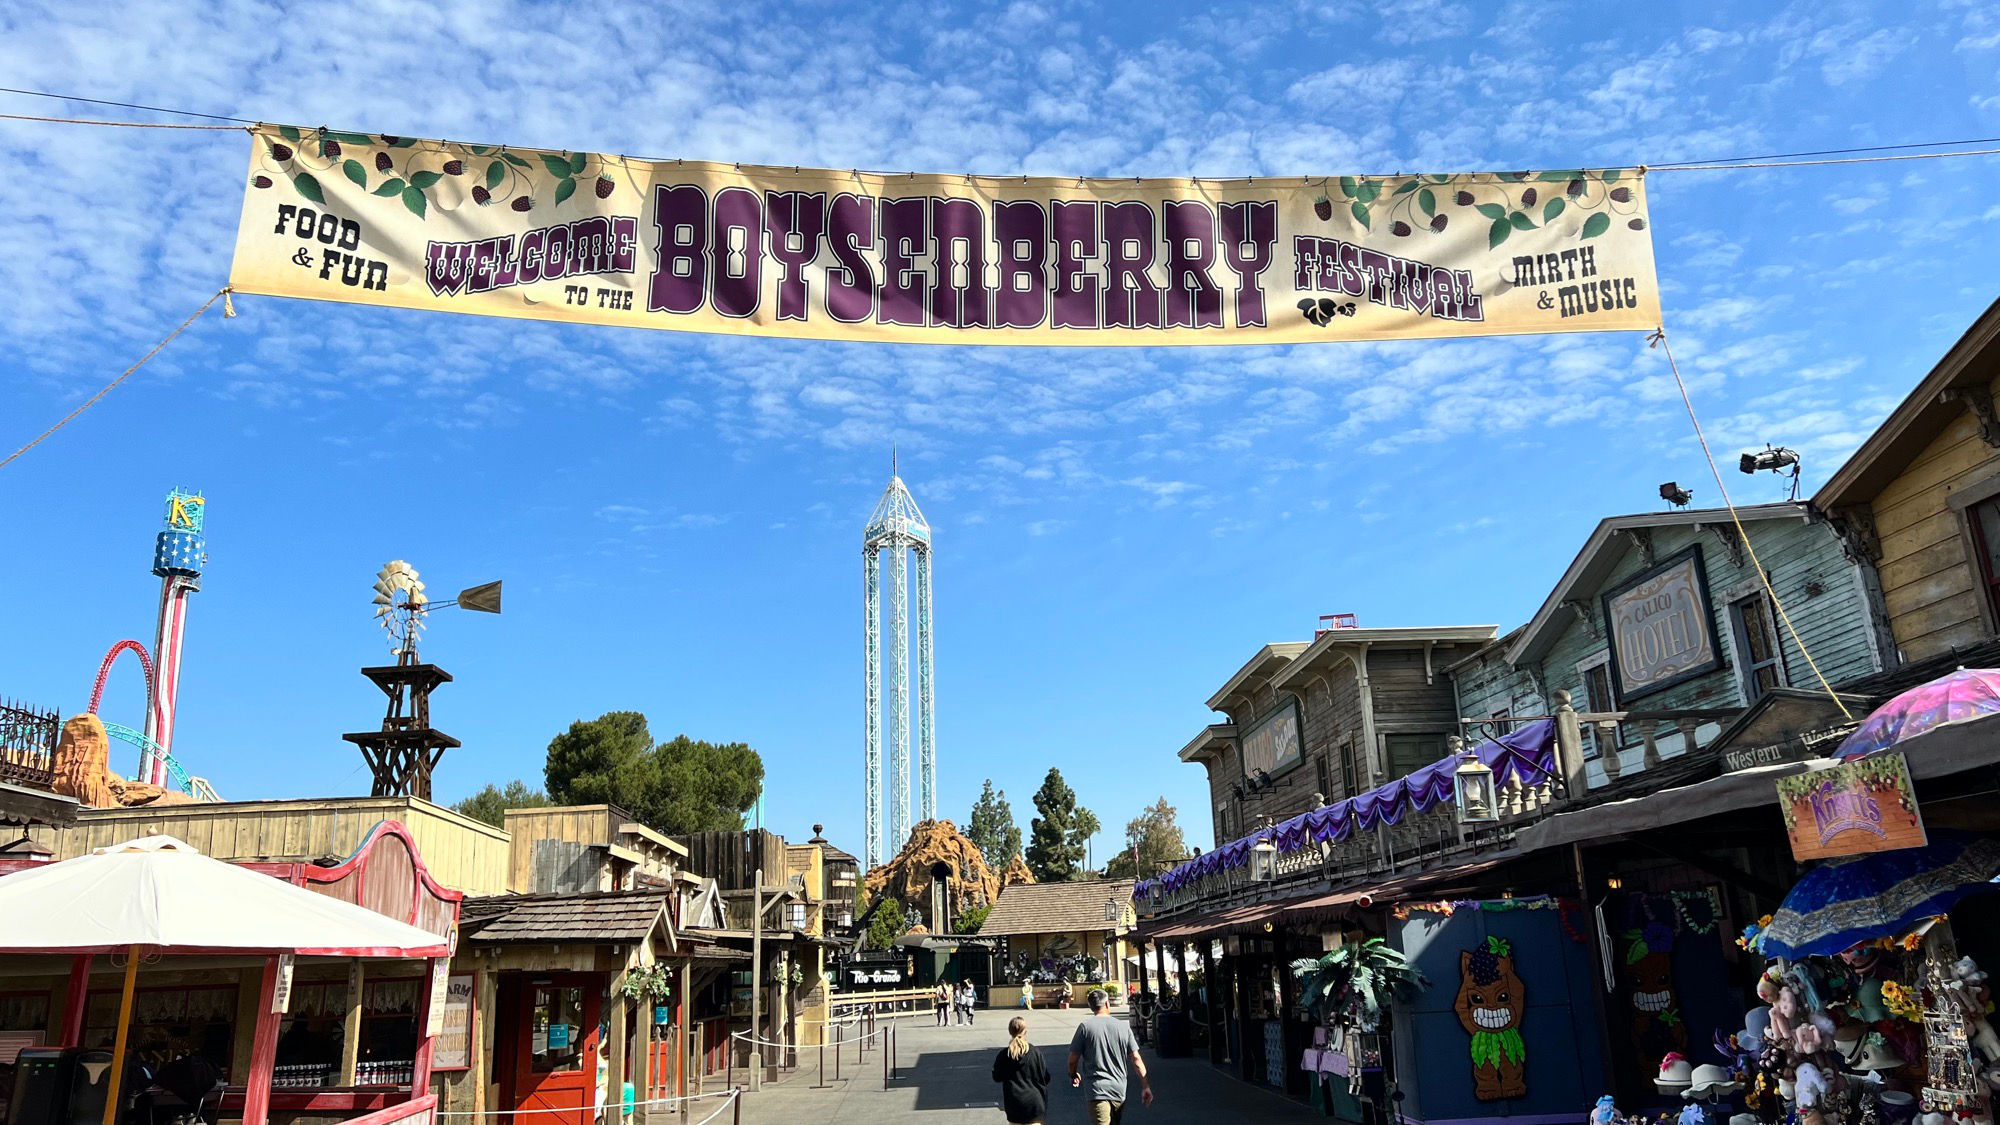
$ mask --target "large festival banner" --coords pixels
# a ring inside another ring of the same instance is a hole
[[[894,174],[633,159],[264,125],[256,127],[230,283],[238,292],[559,321],[811,339],[1042,345],[1260,344],[1653,329],[1661,319],[1643,176],[1631,169],[1260,179],[1087,179]]]

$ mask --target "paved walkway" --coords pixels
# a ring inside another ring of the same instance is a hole
[[[843,1080],[833,1084],[830,1060],[827,1081],[834,1089],[812,1089],[818,1079],[815,1049],[801,1049],[801,1070],[743,1099],[743,1125],[804,1125],[817,1122],[844,1125],[960,1125],[1003,1125],[998,1086],[990,1080],[993,1057],[1006,1043],[1006,1022],[1016,1012],[981,1010],[973,1027],[934,1028],[927,1019],[903,1024],[898,1034],[899,1079],[884,1090],[882,1056],[871,1050],[860,1067],[854,1066],[851,1046],[843,1064]],[[1249,1085],[1209,1065],[1205,1058],[1157,1060],[1149,1047],[1143,1051],[1157,1099],[1151,1108],[1138,1104],[1136,1081],[1125,1119],[1131,1125],[1204,1125],[1320,1119],[1306,1106],[1261,1087]],[[1088,1016],[1084,1009],[1031,1011],[1029,1038],[1042,1049],[1051,1072],[1049,1125],[1082,1125],[1086,1116],[1079,1092],[1069,1087],[1065,1071],[1068,1042],[1077,1023]]]

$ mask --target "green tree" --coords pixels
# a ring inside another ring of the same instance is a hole
[[[1015,821],[1009,802],[1005,799],[1004,790],[996,791],[990,778],[984,782],[981,795],[971,808],[966,835],[981,851],[988,866],[996,873],[1000,872],[1022,848],[1022,834]]]
[[[1078,807],[1075,794],[1056,768],[1051,768],[1032,800],[1040,815],[1031,820],[1029,842],[1024,853],[1025,862],[1038,882],[1056,882],[1072,880],[1082,872],[1087,842],[1098,826],[1097,818],[1087,809]]]
[[[764,773],[760,756],[744,743],[715,744],[681,735],[655,746],[644,715],[636,712],[610,712],[596,719],[579,721],[550,741],[545,770],[549,797],[557,804],[616,804],[652,828],[668,834],[742,830],[743,816],[760,794]]]
[[[904,935],[908,929],[908,924],[900,901],[892,897],[884,900],[870,922],[866,939],[866,946],[871,949],[887,949],[892,947],[896,939]]]
[[[1149,877],[1165,862],[1177,862],[1186,855],[1187,850],[1174,807],[1162,796],[1156,803],[1143,809],[1139,815],[1127,823],[1125,830],[1126,848],[1106,864],[1105,875],[1118,878]]]
[[[954,932],[963,935],[977,934],[992,910],[991,903],[968,908],[961,914],[954,927]]]
[[[504,814],[508,809],[544,807],[551,803],[546,793],[539,789],[531,789],[522,779],[510,780],[503,789],[490,783],[476,793],[454,804],[452,808],[461,814],[497,827],[504,827]]]

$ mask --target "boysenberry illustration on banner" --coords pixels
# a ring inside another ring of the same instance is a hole
[[[546,320],[791,338],[1034,345],[1266,344],[1654,329],[1661,318],[1643,171],[1628,168],[1228,179],[1123,179],[900,174],[656,160],[263,125],[255,127],[230,284],[239,292]]]

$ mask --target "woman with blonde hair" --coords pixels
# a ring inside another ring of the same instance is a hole
[[[1047,1109],[1046,1092],[1050,1077],[1043,1055],[1027,1039],[1027,1022],[1024,1017],[1017,1016],[1010,1020],[1008,1027],[1010,1042],[996,1055],[991,1077],[1003,1087],[1002,1106],[1008,1122],[1014,1125],[1039,1125],[1044,1121]]]

